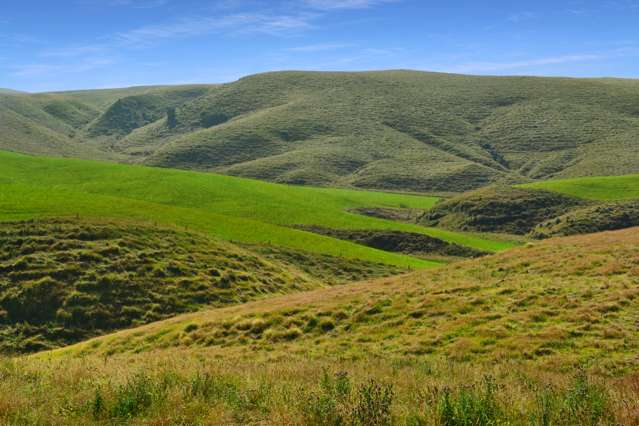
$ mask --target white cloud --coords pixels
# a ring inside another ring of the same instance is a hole
[[[182,18],[181,20],[163,25],[151,25],[116,34],[111,37],[113,43],[126,46],[144,46],[160,40],[198,36],[214,33],[236,34],[261,33],[276,35],[281,35],[310,28],[314,15],[310,14],[286,15],[248,13],[230,15],[219,17],[202,17]]]
[[[302,53],[309,53],[325,51],[330,51],[344,49],[356,46],[353,44],[338,43],[332,44],[326,43],[328,44],[315,44],[303,46],[293,47],[284,50],[291,52]]]
[[[541,58],[509,62],[476,62],[464,64],[454,68],[454,72],[459,72],[463,73],[472,72],[492,72],[531,67],[533,66],[554,65],[569,63],[606,59],[606,55],[594,54],[576,54],[574,55],[569,55]]]
[[[109,48],[103,45],[95,45],[72,46],[61,48],[57,48],[53,49],[45,50],[40,53],[40,56],[44,57],[61,58],[67,58],[81,56],[90,55],[103,52]]]
[[[537,14],[533,12],[527,11],[523,11],[525,12],[521,12],[510,15],[507,19],[510,22],[517,24],[522,22],[531,20],[537,18]]]
[[[12,75],[19,77],[37,77],[45,75],[76,73],[80,73],[89,71],[109,65],[116,64],[115,60],[111,58],[90,58],[77,63],[67,64],[48,64],[44,63],[38,64],[30,64],[13,67]]]
[[[327,17],[334,11],[348,9],[360,9],[402,0],[291,0],[294,7],[275,5],[269,0],[219,0],[209,6],[207,13],[181,17],[172,21],[143,26],[97,38],[94,43],[77,44],[48,49],[40,52],[39,57],[51,59],[50,63],[39,63],[16,66],[13,75],[25,77],[66,72],[82,72],[113,64],[109,57],[124,49],[138,49],[153,46],[164,41],[216,34],[228,36],[242,36],[256,34],[285,37],[298,35],[315,28],[321,19]],[[174,0],[75,0],[80,4],[96,4],[114,6],[142,8],[160,7]],[[316,44],[304,46],[294,47],[288,51],[297,53],[342,49],[350,46],[337,44]],[[241,9],[245,11],[231,14],[231,9]],[[74,58],[74,64],[65,64],[70,58]],[[0,34],[0,45],[3,38]]]
[[[400,0],[303,0],[304,4],[310,7],[321,10],[355,9],[367,8],[385,3],[389,3],[398,1]]]

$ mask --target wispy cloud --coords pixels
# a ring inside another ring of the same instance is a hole
[[[163,6],[171,2],[171,0],[76,0],[76,3],[82,5],[96,5],[112,7],[128,7],[140,9],[147,9],[159,7]]]
[[[335,43],[331,44],[328,43],[324,44],[315,44],[295,47],[284,49],[289,52],[300,53],[310,53],[326,51],[331,51],[344,49],[354,47],[356,46],[354,44],[340,43]]]
[[[304,4],[310,7],[321,10],[355,9],[367,8],[385,3],[390,3],[400,1],[398,0],[303,0]]]
[[[138,27],[96,38],[94,42],[56,47],[41,51],[37,55],[48,60],[42,63],[30,64],[16,67],[13,75],[26,77],[67,72],[81,72],[113,64],[113,57],[124,50],[149,48],[170,40],[215,35],[234,37],[258,34],[281,37],[297,36],[318,26],[323,18],[327,18],[335,11],[350,9],[362,9],[402,0],[292,0],[286,7],[262,0],[221,0],[211,5],[207,12],[182,16],[171,21]],[[175,0],[75,0],[79,3],[141,8],[146,8],[163,6]],[[342,49],[350,46],[339,44],[314,44],[305,46],[293,47],[287,51],[297,53]],[[75,65],[66,64],[70,58],[74,58]]]
[[[87,59],[77,63],[67,64],[47,64],[43,63],[39,64],[30,64],[12,67],[13,71],[10,73],[14,76],[21,77],[37,77],[45,75],[64,73],[80,73],[89,71],[116,63],[115,59],[109,58],[94,58],[92,59]]]
[[[505,71],[515,69],[526,68],[535,66],[552,65],[598,60],[604,59],[607,56],[596,54],[577,54],[573,55],[569,55],[541,58],[509,62],[478,62],[468,63],[455,67],[454,71],[463,73],[472,72],[492,72]]]
[[[528,11],[525,11],[521,12],[509,15],[507,19],[509,22],[517,24],[522,22],[531,20],[536,19],[538,15],[536,13]]]
[[[39,44],[43,41],[35,37],[27,34],[15,33],[0,33],[0,44],[10,44],[14,45],[29,44]]]
[[[147,45],[167,39],[184,38],[204,35],[214,33],[235,34],[262,33],[274,35],[281,35],[310,28],[314,15],[306,13],[294,15],[285,15],[254,13],[236,14],[218,17],[195,17],[183,18],[173,23],[146,26],[128,31],[115,34],[109,37],[112,43],[119,46],[138,47]]]
[[[101,53],[108,50],[108,46],[104,45],[87,45],[69,46],[67,47],[50,49],[40,52],[40,56],[44,57],[57,58],[67,58],[90,55]]]

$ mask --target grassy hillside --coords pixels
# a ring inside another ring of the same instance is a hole
[[[151,424],[155,422],[225,424],[468,425],[482,424],[635,425],[639,408],[637,401],[636,353],[639,348],[636,326],[639,233],[636,229],[545,241],[486,258],[452,265],[446,268],[352,286],[337,287],[190,314],[6,364],[0,386],[0,401],[6,401],[0,417],[10,421],[47,419],[53,406],[57,422]]]
[[[122,133],[116,126],[131,129],[137,125],[129,122],[146,124],[144,117],[148,117],[150,113],[138,107],[130,112],[133,118],[125,114],[118,115],[118,105],[130,103],[129,99],[139,99],[152,98],[153,110],[161,110],[165,114],[165,109],[189,98],[196,97],[199,93],[196,86],[183,86],[174,90],[168,87],[136,87],[132,88],[35,94],[17,93],[0,93],[0,129],[2,133],[0,140],[0,149],[42,155],[69,156],[92,159],[114,158],[124,161],[127,157],[119,156],[110,149],[111,142],[103,135]],[[135,114],[143,116],[135,122]]]
[[[222,172],[228,174],[287,183],[421,191],[466,191],[496,182],[517,182],[564,177],[639,173],[639,155],[634,142],[639,126],[639,83],[633,80],[591,79],[480,77],[404,71],[385,72],[345,73],[285,72],[250,76],[233,83],[216,86],[154,87],[31,95],[0,95],[0,122],[15,113],[5,133],[12,137],[0,139],[0,148],[36,153],[76,155],[86,158],[108,158],[163,166]],[[97,151],[72,151],[78,147],[94,147]],[[43,136],[43,127],[55,135]]]
[[[611,202],[573,210],[565,214],[538,224],[530,235],[535,238],[547,238],[553,236],[563,236],[629,228],[639,226],[639,200],[621,202]]]
[[[307,252],[298,252],[296,258],[267,256],[199,235],[175,229],[152,227],[126,222],[83,222],[76,219],[21,222],[0,224],[0,352],[31,352],[65,345],[116,330],[146,323],[206,307],[236,304],[272,295],[312,289],[332,283],[402,272],[400,268],[328,257],[319,258]],[[319,274],[305,266],[315,264],[324,270]]]
[[[268,261],[250,252],[196,235],[169,229],[153,228],[124,223],[79,223],[74,220],[0,224],[0,351],[35,351],[68,344],[111,331],[150,322],[177,314],[196,310],[204,306],[240,303],[266,295],[313,288],[321,285],[309,275],[294,272],[276,262]]]
[[[440,226],[451,229],[481,232],[495,232],[525,235],[534,229],[536,225],[588,204],[582,200],[574,197],[543,190],[500,185],[488,187],[462,194],[444,201],[431,210],[427,212],[419,219],[420,223],[432,226]]]
[[[624,176],[612,176],[594,177],[559,180],[553,180],[524,185],[529,188],[543,189],[589,200],[608,201],[639,199],[639,175],[628,175]]]
[[[359,359],[369,356],[444,357],[463,362],[530,361],[555,368],[584,365],[609,374],[632,371],[636,368],[635,357],[639,344],[635,321],[639,292],[634,284],[639,273],[639,234],[636,229],[550,240],[477,260],[468,261],[435,270],[353,286],[338,287],[187,315],[98,339],[55,352],[54,356],[148,351],[163,347],[205,349],[209,354],[227,357],[240,356],[246,348],[265,354],[287,353],[320,358],[326,356]]]
[[[0,88],[0,94],[16,94],[25,93],[16,90],[3,88]]]
[[[513,245],[470,235],[373,218],[349,213],[348,209],[362,207],[407,207],[425,209],[432,207],[438,198],[431,197],[346,190],[293,187],[218,175],[75,160],[39,158],[0,152],[0,220],[18,220],[36,217],[67,216],[128,218],[183,227],[207,233],[223,239],[247,243],[268,244],[288,248],[407,267],[429,267],[437,263],[399,254],[389,253],[292,228],[299,225],[315,225],[339,229],[392,229],[419,233],[485,251],[501,250]]]

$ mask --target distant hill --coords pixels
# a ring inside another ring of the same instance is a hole
[[[356,73],[281,72],[250,76],[229,84],[212,86],[149,87],[0,97],[0,149],[144,163],[156,166],[203,170],[287,183],[341,186],[394,190],[463,192],[497,182],[522,183],[553,178],[639,173],[639,80],[502,77],[482,77],[406,71]]]
[[[0,94],[14,94],[25,93],[16,90],[3,88],[0,88]]]

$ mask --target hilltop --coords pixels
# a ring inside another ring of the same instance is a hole
[[[0,89],[0,94],[16,94],[25,93],[23,92],[11,89],[1,88]]]
[[[284,183],[400,190],[461,192],[495,183],[521,183],[552,178],[635,173],[639,171],[639,151],[633,148],[639,125],[639,82],[632,80],[503,77],[481,77],[406,71],[353,73],[283,72],[250,76],[233,83],[211,86],[155,87],[10,96],[0,96],[0,119],[4,136],[0,148],[40,154],[74,156],[216,172]]]

